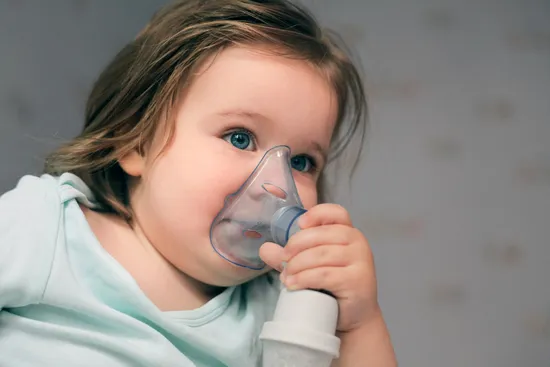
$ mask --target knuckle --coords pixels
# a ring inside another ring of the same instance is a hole
[[[362,232],[358,229],[354,227],[353,227],[350,233],[350,237],[353,239],[359,239],[363,237],[364,237]]]
[[[335,208],[335,210],[336,210],[341,213],[347,215],[349,214],[345,207],[341,206],[343,205],[338,204],[334,204]]]
[[[327,268],[321,268],[319,272],[319,278],[324,284],[330,277],[331,273],[329,269]]]
[[[368,242],[362,231],[360,229],[353,227],[352,226],[352,230],[350,232],[350,240],[355,241],[362,241],[368,244]]]
[[[323,246],[319,248],[319,252],[318,257],[320,261],[325,262],[329,260],[330,260],[331,256],[329,249],[327,246]]]
[[[327,207],[327,211],[328,211],[334,215],[336,215],[343,218],[347,218],[349,217],[349,213],[348,212],[342,205],[338,204],[328,204],[331,205]]]

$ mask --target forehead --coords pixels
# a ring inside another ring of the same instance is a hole
[[[327,149],[333,132],[337,115],[337,100],[333,88],[320,71],[305,61],[275,55],[264,50],[241,47],[231,47],[221,52],[203,65],[186,95],[186,105],[198,111],[230,115],[234,112],[244,115],[261,115],[273,122],[272,126],[264,126],[273,137],[281,139],[281,143],[292,143],[293,139],[301,139],[305,136],[316,141]]]

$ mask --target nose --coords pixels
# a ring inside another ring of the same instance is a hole
[[[290,149],[285,146],[276,146],[265,153],[263,157],[257,165],[250,176],[249,188],[251,197],[258,201],[261,197],[265,197],[266,193],[276,198],[283,200],[287,199],[288,195],[288,179],[293,180],[291,170],[289,169],[290,153]]]

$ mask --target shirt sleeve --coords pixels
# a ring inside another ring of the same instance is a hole
[[[0,196],[0,309],[5,308],[19,307],[40,302],[47,284],[55,252],[61,212],[61,206],[56,181],[50,176],[37,177],[33,176],[25,176],[19,181],[16,188]]]

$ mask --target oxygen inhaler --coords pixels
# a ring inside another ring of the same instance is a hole
[[[259,255],[259,249],[266,242],[274,242],[284,247],[292,235],[299,231],[298,218],[306,212],[300,200],[292,174],[290,148],[286,146],[277,146],[267,151],[255,169],[238,191],[225,199],[224,207],[213,221],[210,234],[211,242],[214,249],[220,256],[236,265],[257,270],[262,270],[265,266]],[[314,367],[329,367],[333,359],[339,356],[340,340],[335,335],[338,316],[338,306],[335,298],[324,292],[312,290],[289,291],[282,288],[277,304],[273,320],[264,324],[260,337],[264,344],[263,367],[287,366]]]

